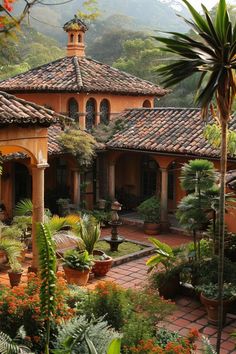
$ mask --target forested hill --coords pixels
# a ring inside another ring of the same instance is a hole
[[[103,21],[113,15],[125,15],[120,17],[121,21],[119,24],[120,28],[124,28],[135,31],[140,30],[144,30],[154,31],[158,29],[165,30],[177,30],[183,32],[187,31],[187,27],[183,20],[176,15],[177,12],[183,16],[188,17],[188,13],[185,7],[182,5],[180,0],[97,0],[97,5],[101,15],[96,22]],[[83,0],[72,0],[72,1],[60,6],[47,6],[40,5],[35,6],[31,11],[30,23],[35,28],[45,34],[53,37],[62,43],[64,43],[65,38],[62,32],[59,28],[76,13],[81,7]],[[16,4],[18,10],[24,2],[23,0],[19,0]],[[44,3],[53,4],[60,1],[54,0],[48,0]],[[43,22],[43,24],[34,20],[33,17]]]

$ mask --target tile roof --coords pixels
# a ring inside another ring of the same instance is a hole
[[[0,126],[3,125],[15,124],[20,125],[39,125],[48,126],[61,120],[63,116],[58,114],[51,110],[45,108],[36,104],[32,103],[16,97],[7,93],[0,91]]]
[[[132,95],[144,95],[163,96],[170,91],[166,90],[150,82],[146,81],[124,72],[118,70],[107,65],[88,58],[72,56],[59,59],[55,61],[30,70],[26,72],[0,82],[0,90],[14,93],[19,92],[82,92],[99,93],[97,92]]]
[[[122,129],[113,136],[107,143],[108,149],[125,149],[150,151],[164,153],[181,154],[193,156],[215,157],[219,157],[219,150],[214,148],[208,144],[203,136],[203,130],[205,122],[201,118],[201,113],[199,109],[179,108],[160,108],[148,109],[145,108],[141,109],[130,109],[123,112],[117,117],[124,120]],[[236,129],[236,115],[231,122],[231,128]]]

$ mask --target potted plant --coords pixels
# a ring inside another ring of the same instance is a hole
[[[95,275],[96,276],[105,276],[108,272],[112,266],[113,262],[113,259],[102,251],[98,250],[94,250],[93,252],[94,260],[94,264],[92,270],[92,271]]]
[[[93,265],[93,257],[89,254],[87,250],[81,252],[75,249],[71,250],[69,250],[65,252],[63,259],[63,266],[65,273],[66,278],[69,284],[74,284],[82,286],[86,285],[88,281],[89,277],[89,273]]]
[[[200,299],[202,303],[205,307],[207,312],[208,322],[214,325],[218,325],[218,309],[220,305],[218,288],[218,284],[209,283],[207,284],[203,284],[196,287],[196,290],[200,292]],[[224,283],[223,288],[223,325],[226,320],[226,315],[232,303],[236,298],[236,286],[230,283]]]
[[[18,259],[14,257],[14,258],[9,259],[10,270],[8,272],[9,279],[11,287],[18,286],[20,282],[21,278],[23,272],[21,264]]]
[[[147,260],[146,264],[149,268],[148,272],[154,271],[153,270],[158,268],[158,272],[153,273],[152,277],[152,281],[153,285],[157,287],[160,295],[167,299],[171,299],[175,297],[178,293],[180,289],[180,265],[178,264],[178,260],[170,246],[154,238],[149,238],[149,241],[151,241],[155,247],[155,252],[156,254],[152,256]]]
[[[144,231],[145,233],[151,235],[157,235],[160,229],[160,202],[158,198],[154,196],[150,198],[144,201],[138,206],[137,210],[138,212],[144,220]]]

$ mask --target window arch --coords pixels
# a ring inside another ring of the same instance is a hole
[[[74,118],[72,119],[76,119],[77,117],[77,116],[79,109],[78,103],[74,98],[70,98],[68,102],[68,113],[69,117]]]
[[[143,107],[147,108],[151,108],[151,102],[149,100],[145,100],[143,103]]]
[[[86,129],[90,131],[95,124],[96,116],[96,102],[94,98],[91,98],[87,101],[86,106]]]
[[[110,119],[110,104],[108,100],[107,99],[103,99],[100,104],[100,123],[108,125],[107,124],[109,123]]]

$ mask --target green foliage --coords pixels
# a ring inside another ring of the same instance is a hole
[[[202,336],[202,340],[203,346],[204,354],[216,354],[216,352],[210,342],[208,338],[204,336]]]
[[[66,152],[70,153],[77,158],[78,162],[81,166],[87,166],[91,164],[92,160],[95,156],[95,149],[97,144],[94,138],[90,135],[84,131],[77,129],[66,129],[58,138],[58,140],[61,145],[65,151]]]
[[[20,201],[16,204],[15,211],[15,215],[18,216],[24,216],[31,215],[33,210],[33,204],[31,200],[29,199],[24,199]]]
[[[160,219],[160,202],[158,198],[154,196],[146,200],[139,205],[137,209],[138,213],[141,215],[145,222],[148,222],[159,223]]]
[[[210,189],[215,185],[217,178],[216,172],[213,163],[207,160],[199,159],[191,160],[187,163],[185,163],[181,169],[181,174],[180,179],[182,188],[187,191],[194,191],[199,192],[206,191]]]
[[[151,237],[150,239],[149,237],[149,241],[151,241],[155,247],[155,251],[156,255],[152,256],[147,260],[146,264],[149,268],[149,271],[153,270],[152,269],[161,265],[164,266],[165,270],[170,270],[170,269],[173,265],[175,258],[172,248],[168,245],[164,243],[163,243],[156,239]]]
[[[86,250],[82,252],[77,251],[79,250],[74,249],[73,250],[69,250],[65,252],[63,260],[63,264],[68,267],[70,268],[77,269],[81,271],[88,270],[90,270],[93,264],[93,257],[89,255],[88,251]]]
[[[34,354],[32,353],[31,353],[30,349],[24,346],[19,345],[6,334],[2,332],[0,332],[0,353],[3,354],[24,354],[28,353],[29,354]]]
[[[205,138],[210,144],[216,148],[220,148],[221,144],[221,130],[220,125],[215,123],[216,124],[207,124],[203,132],[203,134]],[[229,129],[227,132],[227,142],[228,146],[227,147],[230,155],[233,156],[236,154],[236,132],[234,131]]]
[[[199,204],[199,196],[195,194],[189,194],[183,198],[179,203],[177,209],[176,216],[179,222],[182,227],[188,230],[201,230],[206,228],[208,221],[208,215],[206,212],[209,208],[209,201],[204,197],[206,196],[201,196],[201,204]]]
[[[121,119],[112,119],[107,125],[102,123],[94,127],[93,127],[91,132],[94,137],[95,137],[96,141],[104,143],[106,142],[118,132],[123,129],[124,125],[124,121]]]
[[[75,317],[68,321],[63,321],[60,325],[58,329],[58,334],[55,345],[56,350],[52,352],[60,354],[64,353],[73,354],[79,353],[82,354],[91,354],[91,352],[86,341],[86,336],[92,342],[97,354],[104,354],[108,348],[112,340],[120,337],[121,336],[108,326],[107,322],[101,318],[88,320],[84,315],[79,317]]]
[[[23,245],[20,241],[8,238],[1,238],[0,236],[0,250],[1,250],[5,251],[8,260],[11,267],[12,268],[18,268],[19,270],[20,266],[19,261],[17,260],[20,256],[21,252],[23,249]]]
[[[201,74],[198,84],[199,90],[196,97],[197,102],[201,104],[205,114],[209,105],[215,96],[220,114],[224,117],[226,112],[231,110],[236,88],[235,79],[235,62],[234,64],[236,33],[236,27],[232,26],[226,6],[225,0],[220,0],[214,21],[210,14],[203,5],[204,16],[198,13],[190,4],[187,0],[183,0],[192,15],[192,19],[186,21],[197,35],[197,39],[193,40],[191,36],[175,32],[169,32],[173,37],[155,37],[158,41],[164,44],[164,50],[169,53],[177,54],[180,57],[175,62],[158,69],[159,74],[165,79],[163,81],[166,86],[172,86],[190,77],[197,72]],[[222,63],[222,51],[224,54],[224,60]],[[227,98],[224,92],[228,92]]]
[[[45,354],[49,354],[50,328],[50,321],[54,314],[56,304],[55,300],[56,294],[55,290],[56,288],[56,257],[55,246],[53,242],[51,233],[49,228],[47,224],[40,223],[36,225],[37,239],[37,245],[39,254],[40,276],[41,280],[40,295],[40,308],[42,317],[46,323],[46,333]]]
[[[80,221],[80,229],[78,235],[81,239],[83,243],[84,248],[87,250],[90,255],[92,254],[96,243],[99,239],[101,234],[100,225],[97,221],[92,215],[84,214],[81,220]]]
[[[39,33],[34,29],[25,24],[21,25],[21,31],[14,30],[13,36],[8,36],[6,41],[3,37],[0,37],[0,80],[16,75],[31,69],[32,68],[52,61],[64,56],[65,54],[65,50],[59,48],[58,42],[44,35]]]
[[[94,315],[96,317],[104,316],[110,326],[123,333],[122,346],[124,348],[128,345],[135,345],[139,342],[140,338],[152,338],[156,330],[156,324],[164,319],[173,309],[173,304],[168,303],[163,301],[156,293],[149,289],[139,290],[125,290],[118,285],[112,282],[102,282],[97,284],[95,290],[89,294],[88,298],[83,303],[78,305],[78,310],[82,311],[89,318]]]
[[[157,332],[156,333],[156,345],[157,343],[160,347],[165,348],[166,345],[170,342],[174,342],[181,338],[181,335],[177,332],[168,330],[165,328],[158,328]]]
[[[199,293],[200,292],[206,297],[213,300],[219,300],[219,293],[218,284],[209,283],[207,284],[203,284],[201,285],[196,287],[196,289]],[[236,298],[236,286],[229,283],[224,283],[223,286],[222,292],[223,300],[232,300]]]

